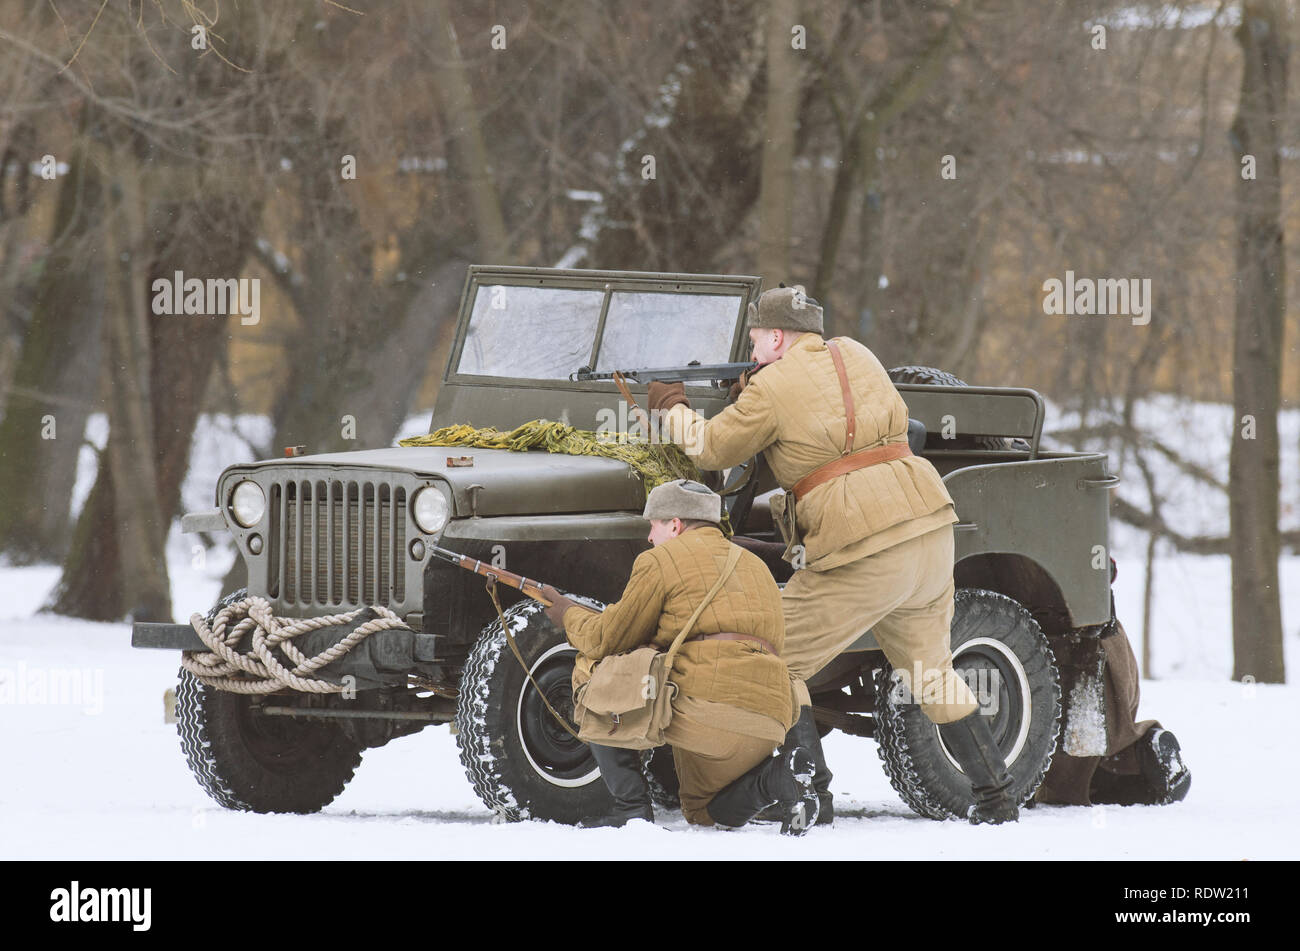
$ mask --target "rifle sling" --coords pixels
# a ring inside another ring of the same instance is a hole
[[[630,409],[638,415],[645,429],[646,437],[650,438],[652,434],[650,419],[646,413],[639,406],[632,396],[622,373],[614,370],[613,377],[614,381],[622,396],[628,404]]]
[[[544,705],[563,729],[576,739],[580,739],[578,733],[571,727],[566,719],[555,709],[541,690],[522,655],[506,621],[496,591],[496,577],[491,577],[487,579],[486,588],[495,608],[507,642],[529,681],[537,692]]]

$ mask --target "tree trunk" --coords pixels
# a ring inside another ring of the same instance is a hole
[[[100,175],[84,152],[71,158],[70,171],[61,184],[49,252],[38,280],[31,322],[26,333],[0,429],[0,547],[15,564],[58,560],[67,551],[70,509],[78,456],[99,377],[102,320],[104,312],[104,272],[99,267],[86,267],[86,257],[94,257],[94,245],[102,239]]]
[[[693,16],[670,69],[642,123],[619,150],[613,181],[606,188],[603,202],[565,260],[583,267],[702,272],[717,270],[720,253],[734,242],[737,228],[755,204],[759,191],[762,138],[755,119],[764,100],[762,47],[752,43],[756,15],[753,2],[711,6]]]
[[[115,179],[124,194],[114,221],[110,221],[105,271],[119,276],[119,289],[108,317],[107,338],[111,375],[111,428],[105,454],[114,487],[114,518],[104,529],[116,532],[118,557],[112,566],[117,577],[113,589],[128,614],[136,620],[166,621],[171,619],[170,588],[165,553],[168,522],[160,503],[156,448],[151,406],[159,405],[152,383],[146,261],[140,251],[145,246],[140,173],[130,158],[115,162]]]
[[[759,273],[770,286],[790,278],[790,249],[792,234],[793,166],[800,88],[798,57],[807,54],[792,48],[792,30],[797,14],[794,0],[768,0],[765,25],[767,90],[759,201]]]
[[[954,11],[943,29],[858,112],[843,144],[843,155],[833,188],[821,241],[817,273],[814,283],[814,296],[824,304],[829,300],[840,245],[847,219],[851,197],[857,190],[869,156],[873,160],[882,135],[889,125],[909,109],[941,74],[956,41],[959,13]]]
[[[1256,178],[1237,177],[1236,304],[1233,361],[1234,415],[1230,467],[1234,679],[1251,676],[1261,682],[1285,682],[1278,574],[1279,540],[1279,445],[1277,421],[1279,409],[1285,309],[1285,261],[1281,211],[1280,153],[1289,49],[1287,5],[1277,0],[1244,0],[1237,38],[1244,54],[1239,109],[1230,134],[1239,157],[1254,156]],[[1246,428],[1253,424],[1253,439]]]
[[[508,241],[497,189],[492,179],[491,168],[471,90],[465,75],[465,69],[446,0],[429,0],[428,10],[433,22],[429,33],[431,61],[440,72],[436,87],[441,111],[445,119],[453,147],[453,152],[471,202],[479,257],[483,263],[504,264]]]
[[[158,526],[149,530],[149,544],[158,546],[158,556],[171,519],[176,513],[201,402],[219,350],[239,318],[226,316],[156,315],[149,312],[152,280],[182,271],[189,276],[223,278],[239,275],[260,215],[260,197],[245,205],[215,185],[202,199],[157,205],[145,233],[165,236],[163,243],[135,251],[151,263],[132,278],[139,290],[139,314],[130,316],[136,328],[147,322],[143,345],[148,356],[148,385],[154,396],[148,421],[153,430],[150,462],[115,422],[94,489],[83,508],[58,588],[51,599],[53,612],[97,620],[118,620],[129,612],[139,621],[158,609],[130,593],[137,587],[157,589],[160,569],[154,568],[151,582],[128,579],[129,562],[148,553],[122,551],[123,533],[122,493],[112,491],[122,478],[144,483],[152,477]],[[220,241],[204,240],[211,234],[223,235]]]
[[[863,188],[860,201],[858,231],[858,246],[860,250],[859,281],[855,292],[851,311],[841,316],[832,311],[828,316],[827,331],[829,335],[848,335],[869,346],[882,360],[886,358],[876,338],[877,329],[882,326],[879,311],[882,294],[881,279],[884,275],[885,222],[884,191],[879,172],[879,161],[873,147],[869,154],[864,156],[862,175]]]

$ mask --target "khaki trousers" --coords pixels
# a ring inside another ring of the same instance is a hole
[[[684,817],[692,825],[711,826],[715,823],[707,811],[707,805],[717,793],[768,757],[784,736],[784,728],[776,719],[727,705],[690,698],[681,698],[673,703],[673,716],[664,738],[672,748],[675,768],[679,781],[679,796]]]
[[[798,570],[784,588],[782,603],[786,631],[782,657],[787,663],[799,705],[811,703],[805,682],[870,628],[893,668],[913,676],[919,663],[925,682],[934,685],[923,692],[918,684],[912,687],[924,713],[935,723],[953,722],[976,710],[978,705],[967,684],[953,671],[950,641],[954,602],[954,534],[950,524],[859,559],[824,571]]]

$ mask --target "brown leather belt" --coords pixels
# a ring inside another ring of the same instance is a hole
[[[726,632],[711,634],[697,634],[687,638],[688,641],[699,640],[719,640],[749,642],[756,643],[769,653],[779,655],[774,647],[767,641],[757,636]]]
[[[817,468],[797,482],[790,491],[797,501],[813,489],[842,475],[876,464],[913,455],[907,442],[895,443],[853,452],[852,448],[856,427],[856,411],[846,370],[836,339],[826,341],[839,380],[846,417],[846,442],[840,458]]]
[[[797,501],[813,489],[840,476],[856,470],[880,463],[912,455],[909,445],[905,443],[892,443],[870,449],[861,450],[842,457],[818,468],[795,484],[792,491]]]

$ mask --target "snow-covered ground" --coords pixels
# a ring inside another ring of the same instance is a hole
[[[175,682],[176,658],[170,652],[132,651],[127,626],[29,616],[56,572],[29,568],[21,591],[14,591],[15,571],[5,572],[2,665],[15,672],[82,671],[87,690],[64,704],[0,704],[0,745],[6,765],[0,795],[0,858],[587,858],[1140,858],[1286,859],[1300,855],[1300,827],[1293,793],[1300,783],[1293,729],[1300,714],[1300,693],[1294,685],[1246,687],[1221,681],[1160,681],[1144,684],[1143,715],[1155,715],[1177,732],[1195,779],[1187,801],[1168,807],[1040,807],[1023,812],[1018,825],[993,828],[934,822],[911,814],[887,784],[872,741],[833,734],[825,742],[839,814],[833,829],[814,829],[805,839],[783,839],[770,824],[734,832],[688,829],[679,813],[662,814],[663,826],[638,825],[621,830],[580,830],[548,823],[497,824],[474,795],[457,757],[455,740],[446,727],[435,727],[367,752],[353,782],[325,812],[312,816],[264,816],[226,811],[207,798],[189,774],[174,727],[163,722],[163,691]]]
[[[173,726],[163,722],[163,692],[175,682],[177,660],[173,653],[131,650],[128,625],[87,623],[37,613],[58,576],[57,567],[0,568],[0,735],[0,858],[587,858],[1165,858],[1280,859],[1300,857],[1300,824],[1294,805],[1300,770],[1293,730],[1300,719],[1300,686],[1232,683],[1228,559],[1162,553],[1157,561],[1152,650],[1156,680],[1144,681],[1141,717],[1156,717],[1177,733],[1195,779],[1187,801],[1168,807],[1041,807],[1025,811],[1016,826],[992,828],[933,822],[913,815],[888,786],[872,741],[834,734],[825,741],[837,796],[837,824],[797,840],[783,839],[770,824],[730,833],[687,828],[679,813],[667,813],[660,825],[589,831],[542,823],[498,824],[472,793],[447,727],[434,727],[366,753],[353,783],[325,812],[314,816],[263,816],[225,811],[206,797],[190,776]],[[215,419],[201,432],[184,496],[188,508],[209,507],[214,476],[249,440],[266,439],[261,420]],[[231,556],[221,549],[204,551],[173,530],[168,545],[176,617],[209,607]],[[1224,451],[1199,460],[1225,479],[1227,408],[1154,403],[1143,408],[1158,416],[1150,428],[1168,442]],[[1168,518],[1184,517],[1204,534],[1226,531],[1226,506],[1154,459]],[[1117,525],[1112,549],[1120,565],[1116,604],[1139,653],[1145,536]],[[1300,661],[1300,557],[1283,559],[1281,584],[1289,671]],[[1283,526],[1296,527],[1300,412],[1283,414]],[[1118,461],[1130,502],[1146,503],[1136,465]],[[59,703],[35,693],[54,689],[54,677],[68,692]],[[1048,432],[1069,422],[1049,408]],[[87,492],[94,472],[82,470],[80,494]],[[419,416],[407,428],[420,432],[428,416]]]

